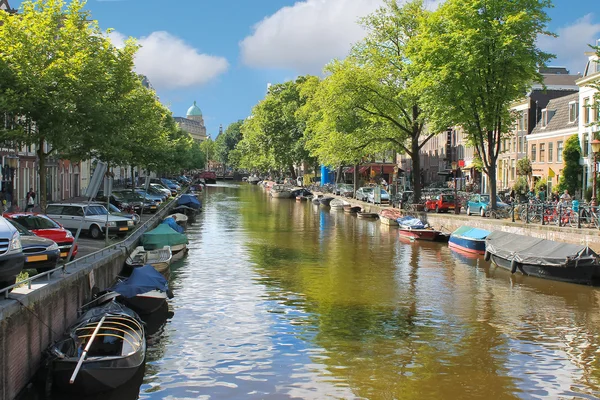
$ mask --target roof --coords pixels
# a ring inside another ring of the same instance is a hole
[[[542,127],[542,124],[538,121],[535,128],[533,129],[532,134],[548,132],[549,131],[556,131],[572,127],[578,128],[578,117],[573,122],[569,122],[569,103],[579,101],[579,93],[574,93],[569,95],[550,100],[545,109],[549,111],[548,116],[548,122],[546,127]]]
[[[174,119],[177,123],[181,124],[192,125],[200,127],[204,126],[203,125],[201,122],[193,120],[188,118],[182,117],[174,117]]]
[[[189,108],[186,115],[189,116],[202,116],[202,113],[200,109],[197,105],[196,101],[194,101],[193,105]]]

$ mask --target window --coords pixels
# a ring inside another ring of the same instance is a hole
[[[557,158],[556,156],[557,162],[562,163],[563,161],[563,141],[558,141],[557,144]]]
[[[589,143],[587,134],[583,134],[582,151],[582,155],[583,157],[587,157],[589,152],[588,151]]]
[[[584,124],[588,124],[590,121],[590,100],[589,98],[585,98],[584,100],[583,107],[583,122]]]
[[[573,123],[577,120],[578,114],[578,102],[570,102],[569,105],[569,123]]]
[[[548,161],[549,163],[553,162],[553,147],[554,143],[553,142],[549,142],[548,145]]]
[[[532,162],[536,162],[537,158],[536,157],[536,144],[532,144],[531,147],[531,160]]]
[[[524,145],[523,147],[524,141],[524,136],[520,136],[518,140],[518,152],[520,153],[524,152],[523,151]]]
[[[541,118],[541,127],[543,128],[547,126],[547,109],[543,109],[542,111]]]
[[[539,161],[541,162],[545,162],[545,143],[540,143],[539,148]]]
[[[515,180],[516,169],[515,166],[515,159],[511,159],[510,166],[511,164],[511,180]]]
[[[525,131],[525,113],[521,112],[519,115],[517,123],[518,123],[518,131]]]

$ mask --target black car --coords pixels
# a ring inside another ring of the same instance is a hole
[[[41,273],[56,268],[57,264],[60,259],[60,250],[57,243],[49,239],[37,236],[15,221],[10,219],[9,218],[8,222],[15,227],[19,233],[22,246],[22,252],[25,257],[25,269],[36,269],[38,273]]]
[[[0,216],[0,289],[14,284],[17,276],[22,270],[24,266],[24,256],[19,232],[16,229],[8,220]]]

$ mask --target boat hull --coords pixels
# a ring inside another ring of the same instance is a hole
[[[526,264],[517,264],[516,272],[526,275],[564,282],[582,284],[592,284],[598,271],[598,266],[595,264],[572,266],[549,266]],[[494,254],[490,254],[493,263],[502,268],[512,271],[512,261],[498,256]]]
[[[161,294],[149,292],[147,296],[146,294],[141,294],[131,298],[121,298],[119,301],[123,303],[126,306],[137,312],[140,315],[145,315],[153,313],[158,310],[166,303],[167,299],[167,294],[160,292]]]
[[[292,196],[291,192],[287,192],[271,191],[270,194],[273,198],[280,198],[284,199],[291,198]]]
[[[441,232],[433,230],[425,229],[407,229],[399,228],[399,235],[405,237],[417,240],[434,241],[436,240],[440,233]]]
[[[183,259],[184,257],[187,253],[187,246],[185,244],[181,245],[171,246],[172,256],[172,261]]]
[[[477,254],[484,255],[486,246],[485,239],[475,239],[463,237],[461,236],[451,235],[449,239],[449,247],[455,249],[465,252],[473,254]]]
[[[395,226],[395,227],[399,226],[398,222],[394,219],[389,218],[382,216],[380,216],[380,220],[383,225],[391,226]]]

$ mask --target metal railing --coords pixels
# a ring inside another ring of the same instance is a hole
[[[122,241],[118,242],[82,257],[61,265],[51,270],[43,272],[28,278],[15,282],[15,284],[8,286],[0,290],[0,298],[8,299],[11,290],[26,285],[29,290],[32,286],[32,282],[45,278],[50,282],[51,276],[54,272],[61,271],[63,277],[68,274],[68,269],[72,271],[84,265],[103,259],[108,255],[116,252],[125,253],[129,252],[146,230],[158,220],[164,218],[175,203],[178,197],[176,197],[166,204],[150,218],[142,224],[138,225],[136,229]],[[186,193],[187,189],[181,192]]]

